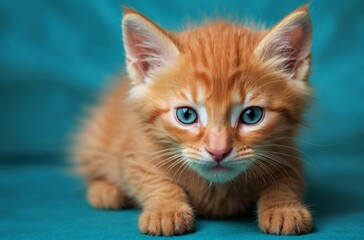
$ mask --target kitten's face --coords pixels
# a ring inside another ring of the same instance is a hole
[[[155,135],[163,142],[168,142],[171,149],[170,153],[181,156],[181,160],[211,182],[227,182],[233,179],[252,164],[260,156],[266,154],[265,148],[276,138],[280,137],[284,131],[294,128],[299,118],[300,113],[291,105],[295,102],[302,105],[300,100],[292,96],[296,94],[293,85],[273,74],[268,75],[264,72],[245,71],[229,79],[226,75],[220,76],[208,68],[204,70],[206,75],[198,76],[197,71],[202,71],[192,66],[186,66],[179,68],[175,68],[170,72],[166,72],[153,81],[148,92],[145,96],[150,105],[150,112],[144,113],[151,117],[148,124],[153,125]],[[175,79],[172,84],[170,78]],[[191,61],[185,61],[186,65]]]
[[[306,56],[300,60],[304,65],[298,65],[291,59],[263,59],[262,54],[271,54],[273,50],[263,41],[267,38],[266,33],[259,33],[224,23],[215,23],[194,31],[174,36],[173,42],[163,38],[161,44],[156,43],[156,38],[135,46],[140,48],[129,50],[128,66],[130,76],[135,79],[142,79],[143,84],[136,84],[131,91],[131,97],[137,100],[141,116],[155,139],[171,150],[163,153],[171,162],[180,161],[211,182],[230,182],[261,157],[265,157],[269,147],[274,143],[275,139],[291,136],[300,120],[308,94],[307,82],[301,81],[307,76],[309,62]],[[133,19],[124,24],[124,36],[132,35],[133,39],[126,38],[126,42],[139,41],[150,22],[144,23],[135,30],[133,24],[139,24]],[[136,59],[141,53],[147,55],[147,60]],[[286,64],[283,72],[278,69],[282,64]],[[158,28],[155,38],[162,34]],[[151,44],[157,45],[151,49]],[[164,61],[158,61],[159,56]],[[145,37],[151,37],[150,33]],[[178,49],[175,44],[177,40]]]

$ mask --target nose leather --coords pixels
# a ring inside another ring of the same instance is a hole
[[[219,162],[226,158],[232,150],[231,144],[230,144],[228,132],[224,129],[222,130],[210,130],[209,135],[208,133],[205,149],[211,156],[215,161]]]
[[[206,149],[206,150],[211,156],[215,161],[220,162],[226,158],[228,156],[232,150],[232,148],[226,148],[222,149]]]

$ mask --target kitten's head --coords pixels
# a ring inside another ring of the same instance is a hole
[[[271,29],[264,31],[255,31],[249,28],[220,21],[207,24],[201,27],[178,33],[167,32],[145,17],[134,11],[127,8],[123,20],[123,36],[127,59],[127,69],[133,85],[129,96],[136,104],[146,128],[154,139],[166,147],[165,155],[172,161],[181,161],[210,181],[215,182],[227,182],[235,178],[260,157],[264,157],[268,144],[277,139],[292,137],[299,123],[309,95],[309,88],[306,80],[309,73],[311,45],[311,21],[306,7],[302,7],[291,13]]]

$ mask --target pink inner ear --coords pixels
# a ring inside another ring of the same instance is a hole
[[[310,44],[310,31],[307,27],[305,23],[295,23],[290,26],[286,26],[286,30],[282,29],[271,45],[268,49],[267,55],[270,57],[282,57],[286,60],[283,61],[281,66],[284,71],[295,76],[297,69],[303,61],[309,57],[311,45]]]
[[[290,36],[289,36],[291,44],[292,47],[298,51],[296,51],[297,55],[297,58],[299,58],[299,56],[301,53],[302,48],[304,44],[305,36],[304,37],[305,32],[304,31],[303,26],[300,25],[295,28],[295,29],[290,32]]]
[[[302,51],[304,47],[305,43],[305,33],[304,29],[302,25],[296,25],[293,30],[289,32],[288,33],[285,37],[285,39],[286,37],[288,42],[288,46],[289,47],[285,48],[286,53],[283,53],[284,55],[289,57],[289,61],[288,59],[286,63],[286,68],[288,72],[295,72],[297,67],[297,66],[302,59],[303,61],[302,54],[303,55]],[[305,58],[308,56],[304,57]]]
[[[148,42],[145,36],[137,31],[133,28],[129,28],[127,31],[127,46],[129,50],[131,55],[137,60],[133,62],[137,65],[137,67],[139,72],[143,75],[149,71],[151,67],[151,62],[152,58],[158,55],[158,51],[148,46]]]

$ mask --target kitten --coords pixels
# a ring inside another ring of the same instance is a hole
[[[118,209],[134,206],[142,207],[143,211],[139,220],[139,227],[142,233],[153,235],[176,235],[193,231],[195,215],[212,218],[222,218],[245,213],[252,204],[257,203],[259,228],[263,231],[272,234],[301,234],[309,232],[312,227],[311,214],[302,201],[304,187],[302,165],[294,139],[302,119],[302,114],[310,98],[310,88],[307,81],[310,65],[312,28],[308,8],[304,6],[291,13],[270,30],[256,31],[251,28],[218,20],[184,32],[174,33],[165,30],[134,10],[126,9],[122,24],[128,77],[113,88],[93,111],[79,135],[75,153],[78,168],[88,182],[88,201],[94,208],[109,209]]]

